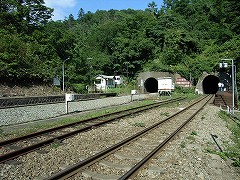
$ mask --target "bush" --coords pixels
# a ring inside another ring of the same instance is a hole
[[[131,94],[131,90],[132,90],[136,89],[135,82],[130,82],[130,83],[118,85],[116,88],[111,88],[107,89],[107,92],[111,93],[114,92],[112,93],[117,93],[117,95],[127,95]]]
[[[86,85],[84,84],[71,84],[71,88],[74,92],[79,94],[83,94],[87,93]]]
[[[175,93],[184,94],[194,94],[195,90],[195,87],[184,87],[176,86],[174,91]]]

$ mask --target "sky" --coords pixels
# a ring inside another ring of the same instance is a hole
[[[86,14],[89,11],[93,13],[94,13],[98,10],[108,10],[112,9],[117,10],[127,9],[130,8],[136,10],[144,10],[149,6],[147,5],[153,1],[153,0],[44,0],[47,7],[54,8],[53,16],[52,19],[55,20],[63,20],[71,14],[73,14],[76,19],[77,17],[78,11],[82,8]],[[160,8],[163,4],[163,0],[154,0],[155,4],[156,3],[158,8]]]

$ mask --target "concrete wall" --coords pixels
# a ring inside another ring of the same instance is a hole
[[[210,73],[212,74],[205,72],[204,71],[200,77],[199,76],[198,82],[195,89],[195,93],[198,94],[204,94],[203,83],[203,81],[207,76],[212,75],[217,77],[220,75],[217,73]]]
[[[172,74],[168,72],[144,72],[140,73],[137,79],[138,83],[138,88],[139,92],[144,93],[146,93],[147,92],[145,87],[144,86],[145,81],[149,78],[155,78],[157,80],[158,78],[165,77],[171,77],[173,78],[173,82],[175,82],[175,76]]]

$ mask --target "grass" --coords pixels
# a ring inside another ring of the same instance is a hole
[[[51,148],[56,149],[60,146],[61,146],[61,141],[57,139],[56,138],[52,144],[51,143]]]
[[[185,101],[186,102],[192,102],[192,101],[201,97],[201,95],[196,95],[191,93],[189,94],[179,93],[177,92],[173,92],[173,93],[171,97],[169,96],[160,96],[159,99],[162,100],[168,100],[166,99],[174,98],[185,97],[186,99],[181,102],[178,102],[164,105],[164,107],[179,107],[179,105]]]
[[[138,122],[131,124],[136,127],[145,127],[146,126],[144,122]]]
[[[182,141],[180,145],[181,148],[185,148],[186,146],[186,142]]]
[[[169,117],[170,115],[170,113],[166,112],[161,112],[160,115],[163,116]]]
[[[191,135],[193,136],[197,135],[197,132],[196,131],[192,131]]]
[[[206,148],[205,151],[212,154],[216,154],[220,156],[222,159],[226,160],[227,158],[227,156],[225,152],[220,152],[215,150],[211,148]]]
[[[51,128],[56,127],[63,125],[80,121],[87,118],[96,117],[102,115],[106,113],[110,113],[139,106],[150,104],[155,102],[154,99],[152,100],[148,100],[138,101],[129,105],[114,107],[110,109],[102,110],[97,111],[93,113],[89,113],[89,114],[71,118],[64,118],[55,122],[49,122],[40,124],[23,129],[18,130],[18,129],[15,130],[10,132],[6,132],[2,129],[0,127],[0,139],[8,139],[17,137],[32,133],[43,130]],[[181,97],[184,95],[174,94],[170,97],[168,96],[163,98],[169,99],[170,98],[175,98],[181,96]],[[195,98],[199,96],[188,95],[186,99],[190,100]],[[170,106],[170,107],[174,106],[174,103],[172,104],[173,103],[164,105],[165,107]],[[169,113],[165,112],[166,113],[161,113],[162,116],[169,116]],[[122,89],[127,88],[132,89],[132,86],[127,86],[129,87],[123,87]],[[144,126],[141,123],[136,126]],[[177,101],[176,105],[177,107],[179,103]],[[126,89],[122,91],[125,91],[126,93]],[[118,89],[121,89],[120,86]]]
[[[1,128],[0,131],[0,137],[1,139],[12,138],[21,136],[39,131],[51,128],[56,127],[67,124],[81,121],[88,118],[97,117],[103,115],[107,113],[111,113],[127,109],[140,106],[154,103],[154,101],[152,100],[146,100],[142,101],[139,101],[133,104],[122,106],[114,107],[110,109],[101,110],[86,114],[87,115],[83,115],[71,118],[64,118],[55,122],[49,122],[32,126],[31,127],[19,130],[16,129],[16,130],[9,132],[4,132]]]
[[[136,86],[132,83],[128,83],[130,84],[126,84],[120,85],[115,88],[110,88],[106,89],[106,92],[111,93],[117,93],[117,95],[129,95],[131,94],[131,90],[136,90]]]
[[[191,100],[195,99],[199,97],[201,97],[201,95],[197,95],[193,93],[182,93],[175,91],[177,92],[173,92],[172,97],[185,97],[189,100]]]
[[[195,141],[195,137],[191,135],[191,136],[186,137],[187,139],[193,142]]]
[[[188,142],[189,143],[193,143],[195,141],[195,137],[197,134],[197,132],[196,131],[192,131],[190,135],[186,137],[186,138]],[[187,144],[187,142],[186,141],[182,141],[180,145],[181,148],[185,148]]]
[[[226,122],[228,129],[230,129],[231,130],[233,135],[232,138],[232,139],[234,143],[229,144],[229,143],[225,141],[224,143],[226,146],[225,150],[222,152],[215,150],[209,148],[205,150],[208,152],[214,154],[218,154],[221,158],[226,159],[227,157],[233,160],[233,165],[239,167],[240,167],[240,129],[237,123],[232,120],[231,119],[227,113],[223,111],[220,111],[219,116],[222,119]]]

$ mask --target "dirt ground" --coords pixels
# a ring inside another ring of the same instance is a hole
[[[15,85],[6,85],[0,84],[0,97],[7,97],[24,96],[45,96],[54,95],[58,95],[62,93],[59,89],[60,88],[54,88],[53,90],[53,87],[45,85],[29,85],[25,86]]]

